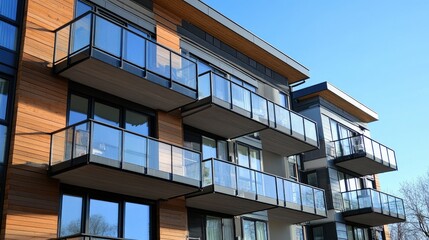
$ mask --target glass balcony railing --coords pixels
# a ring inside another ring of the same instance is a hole
[[[180,177],[201,182],[201,157],[200,153],[180,147],[168,144],[152,138],[134,133],[93,120],[86,120],[53,133],[51,141],[51,152],[50,165],[54,170],[57,165],[65,165],[73,166],[79,162],[83,158],[87,161],[138,172],[144,174],[153,171],[157,171],[168,176],[171,174]]]
[[[211,96],[216,99],[222,101],[227,108],[232,109],[261,123],[269,126],[282,132],[313,144],[317,146],[318,139],[317,134],[316,123],[309,119],[292,111],[272,102],[261,96],[213,72],[209,71],[200,75],[198,79],[198,95],[200,100]]]
[[[356,190],[342,193],[344,207],[344,211],[349,211],[369,208],[373,211],[384,215],[391,216],[396,218],[405,219],[405,211],[403,201],[402,199],[377,191],[373,189],[359,189],[361,190]]]
[[[393,169],[397,169],[397,165],[396,161],[395,152],[391,149],[363,135],[355,136],[338,140],[333,142],[335,148],[335,152],[336,158],[353,158],[354,156],[359,157],[363,155],[370,159],[389,167]]]
[[[197,90],[197,67],[195,62],[145,37],[144,33],[129,29],[113,20],[93,12],[87,12],[65,25],[55,31],[54,60],[54,65],[65,62],[67,67],[82,60],[78,57],[72,58],[82,52],[89,50],[91,56],[95,50],[110,57],[120,69],[127,67],[130,72],[139,71],[147,71],[169,81],[170,85],[174,83],[188,89]]]
[[[323,216],[326,216],[326,212],[325,195],[324,190],[266,173],[237,165],[236,164],[216,159],[203,160],[203,187],[214,185],[234,190],[235,194],[240,197],[245,196],[255,196],[255,200],[261,196],[265,199],[273,200],[274,204],[280,207],[293,209]]]

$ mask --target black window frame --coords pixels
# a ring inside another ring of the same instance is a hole
[[[81,222],[81,232],[75,234],[89,234],[89,215],[90,207],[89,203],[91,199],[111,202],[118,203],[118,224],[117,228],[118,234],[118,238],[124,237],[125,217],[125,207],[126,203],[134,203],[149,206],[149,240],[153,240],[157,238],[156,234],[158,233],[157,210],[157,206],[155,201],[114,193],[85,188],[63,184],[60,187],[58,215],[57,230],[57,236],[63,238],[68,236],[61,236],[61,222],[62,214],[63,196],[65,195],[77,197],[82,197]],[[69,236],[76,235],[74,234]]]
[[[255,229],[255,234],[254,239],[259,240],[261,240],[257,238],[257,227],[256,223],[258,222],[266,224],[265,225],[265,230],[266,228],[265,235],[266,239],[268,240],[269,238],[269,232],[268,225],[268,221],[264,220],[247,217],[242,217],[241,220],[241,224],[242,238],[244,239],[245,234],[244,225],[244,221],[248,221],[253,222]]]
[[[188,222],[188,229],[190,236],[188,237],[193,238],[197,238],[201,240],[206,240],[207,228],[207,217],[212,217],[224,219],[230,219],[232,220],[233,232],[235,236],[236,230],[236,229],[234,216],[231,215],[214,212],[198,209],[192,208],[188,208],[187,212]],[[201,234],[201,236],[194,236],[190,229],[192,227],[202,227],[200,228]],[[191,221],[192,217],[196,217],[194,216],[198,215],[198,219],[201,220],[200,225],[198,226],[193,226]],[[222,233],[222,239],[223,237],[223,225],[222,223],[222,228],[220,229]]]
[[[203,137],[209,138],[215,140],[216,144],[216,158],[222,160],[231,162],[231,157],[229,153],[229,146],[228,139],[209,133],[193,127],[186,125],[184,127],[184,146],[190,149],[200,152],[203,154]],[[229,159],[223,159],[219,158],[219,154],[218,143],[220,141],[226,142],[226,148],[227,158]],[[199,142],[196,142],[200,145],[199,149],[193,148],[194,147],[188,145],[186,140],[188,136],[189,136],[192,135],[199,138]]]
[[[259,148],[243,142],[241,141],[235,141],[234,144],[234,159],[236,164],[240,166],[238,156],[238,145],[240,145],[248,148],[248,160],[249,166],[248,168],[253,170],[262,171],[264,170],[263,162],[263,158],[262,149]],[[250,153],[250,149],[257,150],[259,153],[260,158],[261,168],[260,170],[253,168],[251,164]]]
[[[148,126],[148,136],[151,137],[156,138],[156,113],[154,110],[130,101],[93,89],[74,83],[70,83],[71,86],[68,92],[67,105],[67,113],[66,120],[67,126],[70,125],[71,96],[74,95],[88,99],[88,108],[87,119],[94,119],[95,102],[98,102],[105,105],[114,107],[119,109],[120,113],[119,118],[119,128],[126,129],[126,112],[127,110],[131,111],[147,116],[149,121]]]

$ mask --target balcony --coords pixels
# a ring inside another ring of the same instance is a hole
[[[51,145],[50,173],[53,178],[59,179],[63,183],[149,199],[167,199],[191,193],[199,190],[201,185],[201,164],[200,153],[172,145],[99,122],[88,120],[57,131],[52,134]]]
[[[56,30],[55,35],[54,60],[54,72],[73,81],[89,86],[155,109],[169,111],[190,103],[197,99],[196,63],[143,36],[144,33],[137,30],[130,30],[114,21],[92,12],[88,12]]]
[[[396,223],[405,221],[405,214],[403,200],[399,198],[371,189],[362,189],[343,193],[342,194],[344,206],[343,216],[346,221],[352,222],[369,226],[379,226],[387,224]]]
[[[240,166],[232,163],[216,159],[209,159],[202,162],[203,168],[203,187],[201,192],[195,193],[187,196],[186,200],[187,206],[236,216],[257,211],[268,210],[271,217],[278,217],[282,219],[286,222],[295,223],[324,218],[326,214],[324,191],[316,188],[292,181],[259,171]]]
[[[335,151],[334,156],[336,156],[334,162],[336,165],[359,174],[363,176],[397,170],[395,152],[391,149],[363,135],[356,136],[342,139],[333,142]]]
[[[199,100],[182,108],[182,114],[184,123],[202,130],[231,139],[257,132],[259,132],[264,149],[286,156],[304,152],[318,148],[318,140],[317,136],[316,123],[300,115],[278,105],[251,91],[213,72],[207,72],[200,75],[198,79],[198,94]]]

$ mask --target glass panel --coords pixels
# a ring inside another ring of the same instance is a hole
[[[362,136],[355,136],[351,138],[351,140],[352,148],[351,148],[353,152],[351,153],[363,153],[364,151],[364,146],[362,140]]]
[[[203,136],[202,139],[202,149],[203,159],[215,158],[217,157],[216,148],[216,141],[213,139],[206,137]]]
[[[314,199],[313,190],[312,188],[304,185],[301,185],[301,193],[302,205],[305,207],[309,208],[313,208],[315,207],[314,203]]]
[[[75,17],[77,17],[85,13],[86,12],[91,11],[92,9],[92,7],[85,3],[79,0],[76,3]]]
[[[52,135],[52,141],[51,164],[53,165],[61,162],[66,161],[71,159],[72,143],[73,130],[74,129],[71,128],[58,132]],[[3,161],[5,146],[4,146],[6,138],[6,126],[0,125],[0,135],[5,138],[0,138],[0,150],[1,164]]]
[[[103,18],[96,16],[95,31],[95,43],[94,41],[95,47],[100,49],[117,57],[121,57],[121,46],[122,28],[119,26]]]
[[[206,223],[206,239],[209,240],[222,240],[222,223],[221,218],[211,217],[212,216],[207,216]]]
[[[200,180],[200,156],[198,153],[190,151],[180,148],[177,147],[173,147],[173,174],[174,174],[187,177],[192,179],[199,180]]]
[[[371,199],[370,190],[368,190],[362,189],[364,190],[358,190],[357,193],[358,200],[359,204],[359,208],[368,208],[372,207],[371,203]]]
[[[314,240],[324,240],[323,227],[321,226],[319,227],[317,227],[313,228],[313,232]]]
[[[276,125],[271,125],[275,123],[275,115],[274,104],[272,102],[268,102],[268,109],[269,121],[270,121],[269,123],[271,127],[273,127]]]
[[[403,201],[401,199],[397,198],[396,199],[396,204],[398,211],[399,217],[404,218],[405,214],[404,206],[403,205]]]
[[[249,112],[251,111],[250,100],[250,91],[236,84],[232,84],[232,101],[233,105],[245,110]]]
[[[85,123],[78,125],[74,127],[74,142],[73,144],[74,148],[74,152],[72,158],[76,158],[82,156],[83,156],[89,153],[89,134],[90,136],[89,129],[89,123],[85,122]],[[69,142],[72,139],[68,139]],[[72,136],[70,135],[71,136],[67,138],[69,138]],[[69,148],[68,145],[67,148]],[[67,150],[66,153],[68,152]]]
[[[217,141],[217,145],[218,157],[219,159],[227,161],[228,159],[228,151],[227,142],[225,141]]]
[[[292,112],[290,112],[291,119],[292,131],[299,134],[304,136],[304,127],[303,118],[300,116]]]
[[[213,74],[212,77],[213,85],[213,89],[212,89],[214,97],[215,97],[226,102],[231,103],[230,88],[230,82],[222,77],[219,76],[215,74]]]
[[[354,238],[353,227],[348,225],[347,226],[347,239],[349,240],[353,240]]]
[[[148,57],[147,55],[148,60],[147,65],[148,70],[149,70],[164,77],[169,79],[170,77],[170,51],[162,47],[157,45],[154,43],[147,41],[147,51]]]
[[[203,170],[202,173],[203,181],[202,185],[203,187],[208,186],[213,184],[212,166],[212,161],[206,161],[202,163]],[[224,174],[228,175],[227,173]]]
[[[279,92],[279,105],[280,105],[285,108],[288,109],[289,107],[288,100],[288,96],[285,94],[281,92]]]
[[[55,41],[56,39],[55,46],[55,52],[54,61],[56,62],[68,56],[69,52],[68,53],[69,49],[68,50],[70,39],[70,25],[67,26],[59,30],[55,33]]]
[[[353,211],[353,209],[357,209],[359,208],[357,196],[357,192],[355,191],[351,191],[353,192],[348,192],[350,201],[350,207]]]
[[[235,169],[236,171],[235,165],[226,162],[214,160],[214,183],[217,185],[227,187],[234,189],[238,188],[237,187],[236,180],[236,176]]]
[[[172,79],[176,82],[180,83],[192,89],[196,89],[196,64],[193,62],[175,53],[171,53],[172,69]]]
[[[285,195],[283,183],[283,180],[279,178],[276,179],[277,185],[277,196],[279,201],[285,201]]]
[[[109,127],[99,124],[93,123],[92,149],[92,154],[113,160],[120,161],[121,153],[121,132],[120,130]]]
[[[143,114],[136,112],[128,110],[126,110],[125,121],[125,129],[146,136],[150,135],[149,134],[149,117]]]
[[[118,108],[113,107],[97,102],[95,102],[94,111],[94,119],[101,122],[114,126],[119,127],[120,111]]]
[[[198,60],[197,63],[198,74],[202,74],[207,72],[208,71],[212,71],[213,69],[209,64],[204,62],[200,60]]]
[[[385,146],[381,145],[380,144],[381,153],[383,164],[388,165],[389,163],[388,155],[387,150],[387,148]]]
[[[376,161],[380,161],[382,159],[381,156],[380,144],[374,141],[371,143],[373,144],[374,154]]]
[[[253,221],[243,220],[243,234],[244,240],[256,240],[256,232],[255,225]]]
[[[238,144],[237,143],[237,147],[238,163],[241,167],[242,166],[249,168],[250,168],[249,157],[248,147]]]
[[[14,51],[16,50],[17,29],[16,27],[12,25],[2,21],[0,21],[0,46],[8,49]]]
[[[291,128],[289,111],[279,106],[275,105],[275,118],[276,124],[286,129],[286,131],[289,131]]]
[[[381,201],[382,209],[383,214],[389,214],[390,211],[389,207],[388,196],[386,194],[382,193],[380,193],[380,197]]]
[[[325,201],[324,192],[322,190],[314,189],[314,193],[315,203],[316,209],[319,211],[323,211],[323,213],[326,209],[325,208]]]
[[[125,204],[124,228],[124,238],[133,239],[146,240],[150,240],[150,207],[146,205],[127,202]]]
[[[256,221],[256,230],[257,240],[267,240],[267,227],[265,222]]]
[[[1,119],[5,120],[6,118],[7,109],[8,97],[9,82],[7,80],[3,79],[0,78],[0,119]]]
[[[258,120],[256,121],[264,122],[268,121],[268,115],[267,104],[267,100],[255,94],[253,94],[251,95],[252,105],[252,111],[253,119]]]
[[[100,236],[118,237],[118,203],[92,199],[90,199],[89,218],[89,227],[88,232],[93,235]]]
[[[91,20],[92,16],[90,13],[72,24],[71,29],[71,38],[70,36],[71,41],[70,52],[69,54],[72,54],[81,49],[90,45]]]
[[[233,219],[225,218],[222,220],[223,226],[223,240],[234,240],[234,224]]]
[[[374,155],[372,144],[372,141],[368,138],[364,136],[363,135],[364,140],[365,152],[369,154],[373,157]]]
[[[252,193],[256,193],[256,185],[255,172],[249,169],[237,166],[238,174],[238,183],[237,181],[238,186],[238,190],[245,192]]]
[[[300,206],[301,204],[301,197],[299,184],[291,181],[284,181],[285,192],[286,198],[286,205],[287,207],[289,202],[290,203],[296,204]]]
[[[73,196],[67,195],[62,195],[61,214],[61,222],[60,231],[59,235],[62,236],[72,235],[74,234],[81,233],[82,215],[82,197]]]
[[[304,119],[305,134],[306,138],[317,142],[317,138],[316,123],[310,121],[306,119]]]
[[[262,171],[262,166],[261,159],[260,150],[251,148],[249,148],[250,154],[250,168],[260,171]]]
[[[82,97],[72,94],[70,97],[69,110],[68,115],[69,113],[68,120],[68,125],[71,125],[76,123],[87,119],[88,117],[88,99],[83,97]]]
[[[391,215],[393,216],[397,216],[398,212],[397,206],[396,205],[396,201],[395,197],[391,196],[388,196],[388,201],[390,212]]]
[[[152,169],[166,172],[171,173],[171,169],[172,165],[171,161],[172,159],[171,146],[167,144],[163,143],[150,139],[148,139],[148,168]]]
[[[256,172],[257,194],[260,195],[273,199],[277,199],[277,195],[275,186],[276,182],[276,178],[274,176],[268,175],[260,172]]]
[[[124,30],[124,49],[123,54],[124,54],[123,58],[127,61],[140,67],[143,68],[145,67],[145,60],[146,52],[145,54],[146,48],[146,42],[145,38],[141,37],[134,33],[127,30]]]
[[[396,168],[396,161],[395,152],[393,150],[389,149],[388,150],[388,154],[390,166],[393,168]]]
[[[374,211],[379,212],[381,212],[381,201],[379,193],[375,191],[371,190],[372,206],[374,210]]]
[[[16,0],[1,0],[0,3],[0,15],[1,15],[10,19],[15,20],[16,20],[17,9],[17,5],[18,1]]]
[[[198,98],[201,99],[202,99],[211,95],[210,89],[211,79],[211,74],[210,72],[198,77]]]
[[[127,163],[133,164],[139,166],[146,167],[147,155],[147,149],[146,151],[147,143],[147,139],[143,137],[130,133],[125,132],[124,135],[124,157],[123,161]]]

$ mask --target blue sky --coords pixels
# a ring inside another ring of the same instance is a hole
[[[207,4],[268,42],[305,66],[310,69],[310,78],[304,86],[308,86],[319,82],[328,81],[378,113],[380,121],[369,124],[372,138],[395,150],[400,171],[380,174],[383,192],[398,194],[400,183],[408,179],[413,179],[429,170],[429,159],[426,155],[426,148],[429,148],[429,128],[425,127],[429,114],[429,0],[412,0],[408,1],[396,0],[365,0],[355,1],[333,0],[322,1],[312,0],[272,0],[268,1],[246,0],[223,1],[215,0],[204,0]]]

